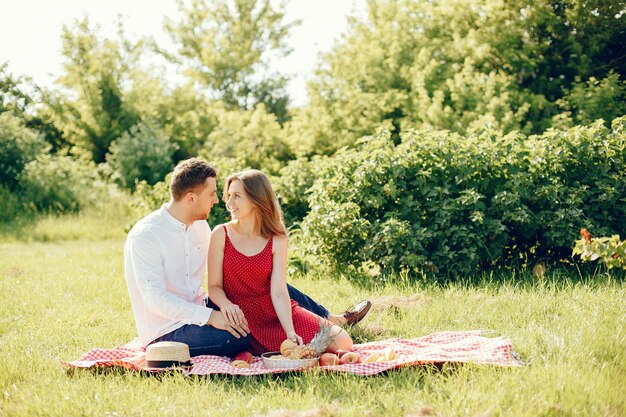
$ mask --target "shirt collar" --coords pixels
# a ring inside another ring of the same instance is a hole
[[[160,212],[161,216],[162,216],[170,223],[174,225],[178,228],[185,229],[185,224],[177,219],[169,213],[170,212],[166,209],[167,203],[164,203],[161,207]]]

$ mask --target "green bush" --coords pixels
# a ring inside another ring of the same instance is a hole
[[[254,110],[248,111],[230,111],[224,110],[219,116],[219,123],[209,135],[205,144],[200,153],[206,155],[208,160],[239,160],[243,162],[242,166],[236,168],[235,171],[242,170],[245,166],[263,171],[267,174],[274,174],[278,172],[285,162],[293,157],[291,152],[283,137],[284,133],[274,115],[267,112],[264,105],[258,104]],[[227,175],[220,166],[216,167]]]
[[[557,100],[557,103],[566,113],[554,117],[554,122],[563,124],[564,119],[571,124],[589,124],[598,119],[602,119],[608,122],[626,113],[626,81],[620,80],[620,75],[611,70],[605,78],[599,80],[594,77],[590,77],[585,83],[578,79],[570,90],[565,90],[566,95],[561,99]]]
[[[310,160],[304,157],[289,161],[279,172],[277,176],[272,178],[272,183],[274,187],[281,204],[287,226],[290,226],[301,221],[309,212],[308,200],[309,190],[312,186],[317,175],[317,166],[323,164],[324,158],[316,155]]]
[[[8,222],[14,219],[21,209],[20,204],[18,197],[14,193],[9,190],[7,186],[0,184],[0,223]]]
[[[598,261],[606,265],[607,269],[618,268],[626,269],[626,240],[620,240],[620,236],[616,234],[610,237],[592,237],[590,232],[583,228],[580,231],[582,238],[576,241],[572,252],[572,256],[579,255],[583,261]]]
[[[344,270],[348,264],[356,268],[374,263],[384,272],[473,272],[512,256],[528,255],[559,258],[570,252],[571,243],[581,226],[592,228],[602,235],[609,235],[626,229],[626,141],[625,118],[615,119],[611,131],[600,122],[563,131],[551,130],[540,136],[526,136],[515,132],[501,137],[486,129],[467,137],[448,132],[413,131],[405,133],[400,144],[395,147],[387,131],[360,140],[356,149],[340,151],[322,165],[319,177],[311,188],[310,211],[302,226],[308,252],[335,269]]]
[[[8,112],[4,112],[0,114],[0,185],[4,185],[14,192],[18,186],[18,177],[25,165],[47,150],[47,146],[44,140],[34,131],[23,125],[22,121]]]
[[[150,123],[141,122],[131,128],[129,132],[125,132],[122,136],[111,144],[106,158],[114,172],[114,179],[123,187],[134,190],[136,181],[144,180],[151,185],[163,180],[166,174],[172,170],[173,166],[172,155],[178,148],[160,128],[154,126]]]
[[[100,191],[105,189],[106,185],[99,180],[95,163],[77,160],[66,156],[58,156],[47,154],[43,154],[27,164],[19,177],[19,183],[22,194],[22,199],[25,205],[42,212],[73,212],[78,211],[83,207],[97,203],[98,199],[101,195]]]

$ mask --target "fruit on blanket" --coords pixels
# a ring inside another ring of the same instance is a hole
[[[381,352],[381,357],[376,360],[378,361],[389,361],[394,359],[395,357],[395,352],[393,348],[389,347],[390,348],[387,348]]]
[[[247,362],[243,360],[233,360],[231,363],[232,366],[236,368],[249,368],[250,366],[251,365]]]
[[[338,351],[337,349],[336,355],[340,358],[342,358],[344,354],[351,352],[348,350],[339,349]]]
[[[318,356],[318,354],[314,348],[307,344],[308,345],[297,346],[292,352],[289,356],[290,359],[307,359],[314,358]]]
[[[247,362],[248,364],[252,364],[254,362],[254,358],[252,354],[250,352],[244,351],[239,353],[232,359],[235,360],[241,360]]]
[[[317,357],[324,352],[335,336],[331,334],[332,325],[326,324],[320,320],[319,325],[319,330],[308,344],[302,345],[300,346],[296,345],[292,352],[288,355],[284,354],[281,348],[281,353],[291,359],[308,359]]]
[[[280,352],[283,356],[288,357],[292,354],[294,350],[298,345],[297,343],[290,339],[285,339],[281,344],[280,348]]]
[[[360,363],[361,359],[358,353],[349,351],[345,353],[340,357],[340,364]]]
[[[373,352],[362,362],[367,363],[372,363],[377,361],[381,356],[380,352]]]
[[[329,366],[338,365],[340,362],[340,358],[336,355],[332,353],[323,353],[320,357],[319,362],[320,366]]]

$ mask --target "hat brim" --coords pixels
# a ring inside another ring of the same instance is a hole
[[[150,371],[182,370],[187,369],[193,367],[191,361],[187,361],[183,362],[179,361],[158,361],[152,360],[150,361],[146,361],[146,365],[143,369]]]

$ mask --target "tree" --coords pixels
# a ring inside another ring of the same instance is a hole
[[[51,145],[51,152],[58,152],[67,147],[67,143],[61,132],[55,127],[52,121],[48,118],[36,107],[36,103],[40,101],[40,88],[34,84],[31,79],[23,77],[16,77],[8,72],[8,64],[5,63],[0,66],[0,113],[9,112],[22,121],[25,127],[40,133],[45,141]]]
[[[48,151],[46,143],[37,132],[25,126],[24,121],[7,111],[0,113],[0,184],[5,186],[11,191],[16,191],[19,183],[18,177],[23,170],[26,164]]]
[[[270,0],[217,0],[209,2],[198,0],[192,0],[188,4],[179,0],[179,8],[182,15],[181,21],[177,22],[170,20],[166,21],[166,28],[177,45],[179,60],[186,69],[186,74],[204,88],[209,88],[215,97],[224,101],[229,108],[253,109],[257,103],[262,103],[282,121],[287,117],[286,104],[288,100],[284,90],[286,79],[275,74],[268,74],[268,61],[285,55],[289,52],[285,39],[290,29],[295,23],[283,24],[284,13],[281,5],[274,9]]]
[[[90,27],[87,17],[77,21],[73,29],[64,26],[62,36],[63,47],[61,52],[65,58],[63,66],[65,73],[55,82],[61,87],[61,91],[47,91],[44,96],[51,116],[68,141],[76,147],[78,152],[87,152],[96,163],[104,162],[110,144],[138,121],[139,116],[133,108],[125,99],[124,85],[130,83],[131,70],[138,59],[143,41],[133,44],[123,39],[115,41],[99,37],[97,28]],[[124,34],[120,26],[120,38]]]
[[[225,110],[219,115],[218,124],[208,137],[202,152],[208,160],[237,159],[243,164],[239,168],[247,167],[263,170],[271,174],[277,173],[284,164],[293,156],[283,137],[283,132],[274,115],[267,112],[263,104],[258,104],[253,111],[233,110]]]
[[[163,180],[168,172],[172,170],[173,166],[172,156],[177,147],[161,129],[150,123],[140,122],[113,142],[110,147],[110,151],[107,155],[107,160],[115,172],[114,177],[121,185],[134,191],[136,182],[144,180],[151,186]]]

